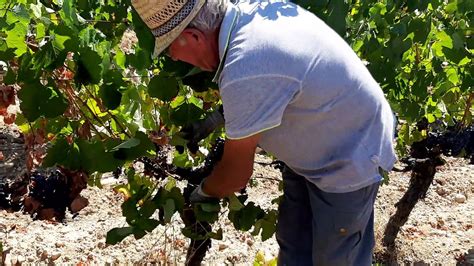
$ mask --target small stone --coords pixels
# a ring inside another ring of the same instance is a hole
[[[229,246],[225,244],[219,244],[218,250],[221,251],[227,248]]]
[[[435,181],[437,183],[440,185],[445,185],[446,183],[446,179],[442,177],[438,177],[440,178],[436,178]]]
[[[89,205],[89,203],[88,199],[84,198],[83,196],[79,195],[79,196],[75,198],[71,204],[70,208],[72,213],[76,213],[83,209],[84,208]]]
[[[431,225],[427,224],[423,224],[425,225],[421,225],[419,228],[419,231],[424,235],[429,235],[430,232],[432,228]]]
[[[17,258],[17,262],[20,264],[24,263],[25,261],[25,257],[24,257],[21,255],[20,254]]]
[[[253,246],[254,242],[252,239],[248,239],[246,242],[248,246]]]
[[[28,262],[34,262],[35,260],[35,258],[31,257],[29,257],[27,258]]]
[[[51,261],[54,261],[58,259],[61,255],[61,253],[55,253],[50,257]]]
[[[57,242],[56,244],[55,242],[55,246],[58,248],[61,248],[65,246],[65,244],[61,242]]]
[[[436,188],[436,193],[441,196],[444,196],[448,194],[448,190],[444,187],[440,187],[442,186]]]
[[[456,194],[454,197],[455,201],[458,203],[464,203],[466,200],[466,196],[465,196],[462,194]]]
[[[6,264],[10,264],[14,265],[16,262],[16,258],[13,258],[11,254],[9,253],[8,252],[5,256],[5,260]]]
[[[41,252],[40,255],[40,259],[42,260],[46,260],[48,257],[48,252],[45,250]]]
[[[103,242],[99,242],[97,245],[98,248],[102,249],[106,247],[106,244]]]

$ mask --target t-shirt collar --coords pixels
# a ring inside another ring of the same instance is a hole
[[[239,10],[237,6],[229,2],[225,15],[223,19],[219,33],[218,45],[219,49],[219,54],[220,62],[215,75],[212,82],[217,82],[219,78],[223,68],[229,44],[232,31],[236,23],[237,19],[239,15]]]

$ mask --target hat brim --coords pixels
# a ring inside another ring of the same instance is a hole
[[[155,44],[153,56],[154,58],[159,56],[163,51],[165,49],[176,39],[189,24],[194,18],[197,14],[206,1],[207,0],[196,0],[195,4],[192,10],[186,18],[177,26],[169,32],[159,37],[155,38]]]

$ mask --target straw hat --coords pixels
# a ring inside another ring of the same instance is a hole
[[[204,4],[206,0],[132,0],[132,5],[142,19],[150,29],[155,38],[155,43],[154,56],[157,56],[175,40],[188,25],[196,15]]]

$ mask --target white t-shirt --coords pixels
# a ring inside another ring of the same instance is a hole
[[[260,147],[284,162],[295,172],[305,177],[326,192],[344,193],[357,190],[381,180],[379,167],[389,171],[396,160],[392,142],[394,134],[394,117],[380,87],[351,48],[339,35],[313,14],[292,3],[284,2],[252,1],[230,5],[221,27],[219,41],[222,68],[216,77],[219,84],[224,110],[226,134],[229,139],[238,139],[261,133]]]

